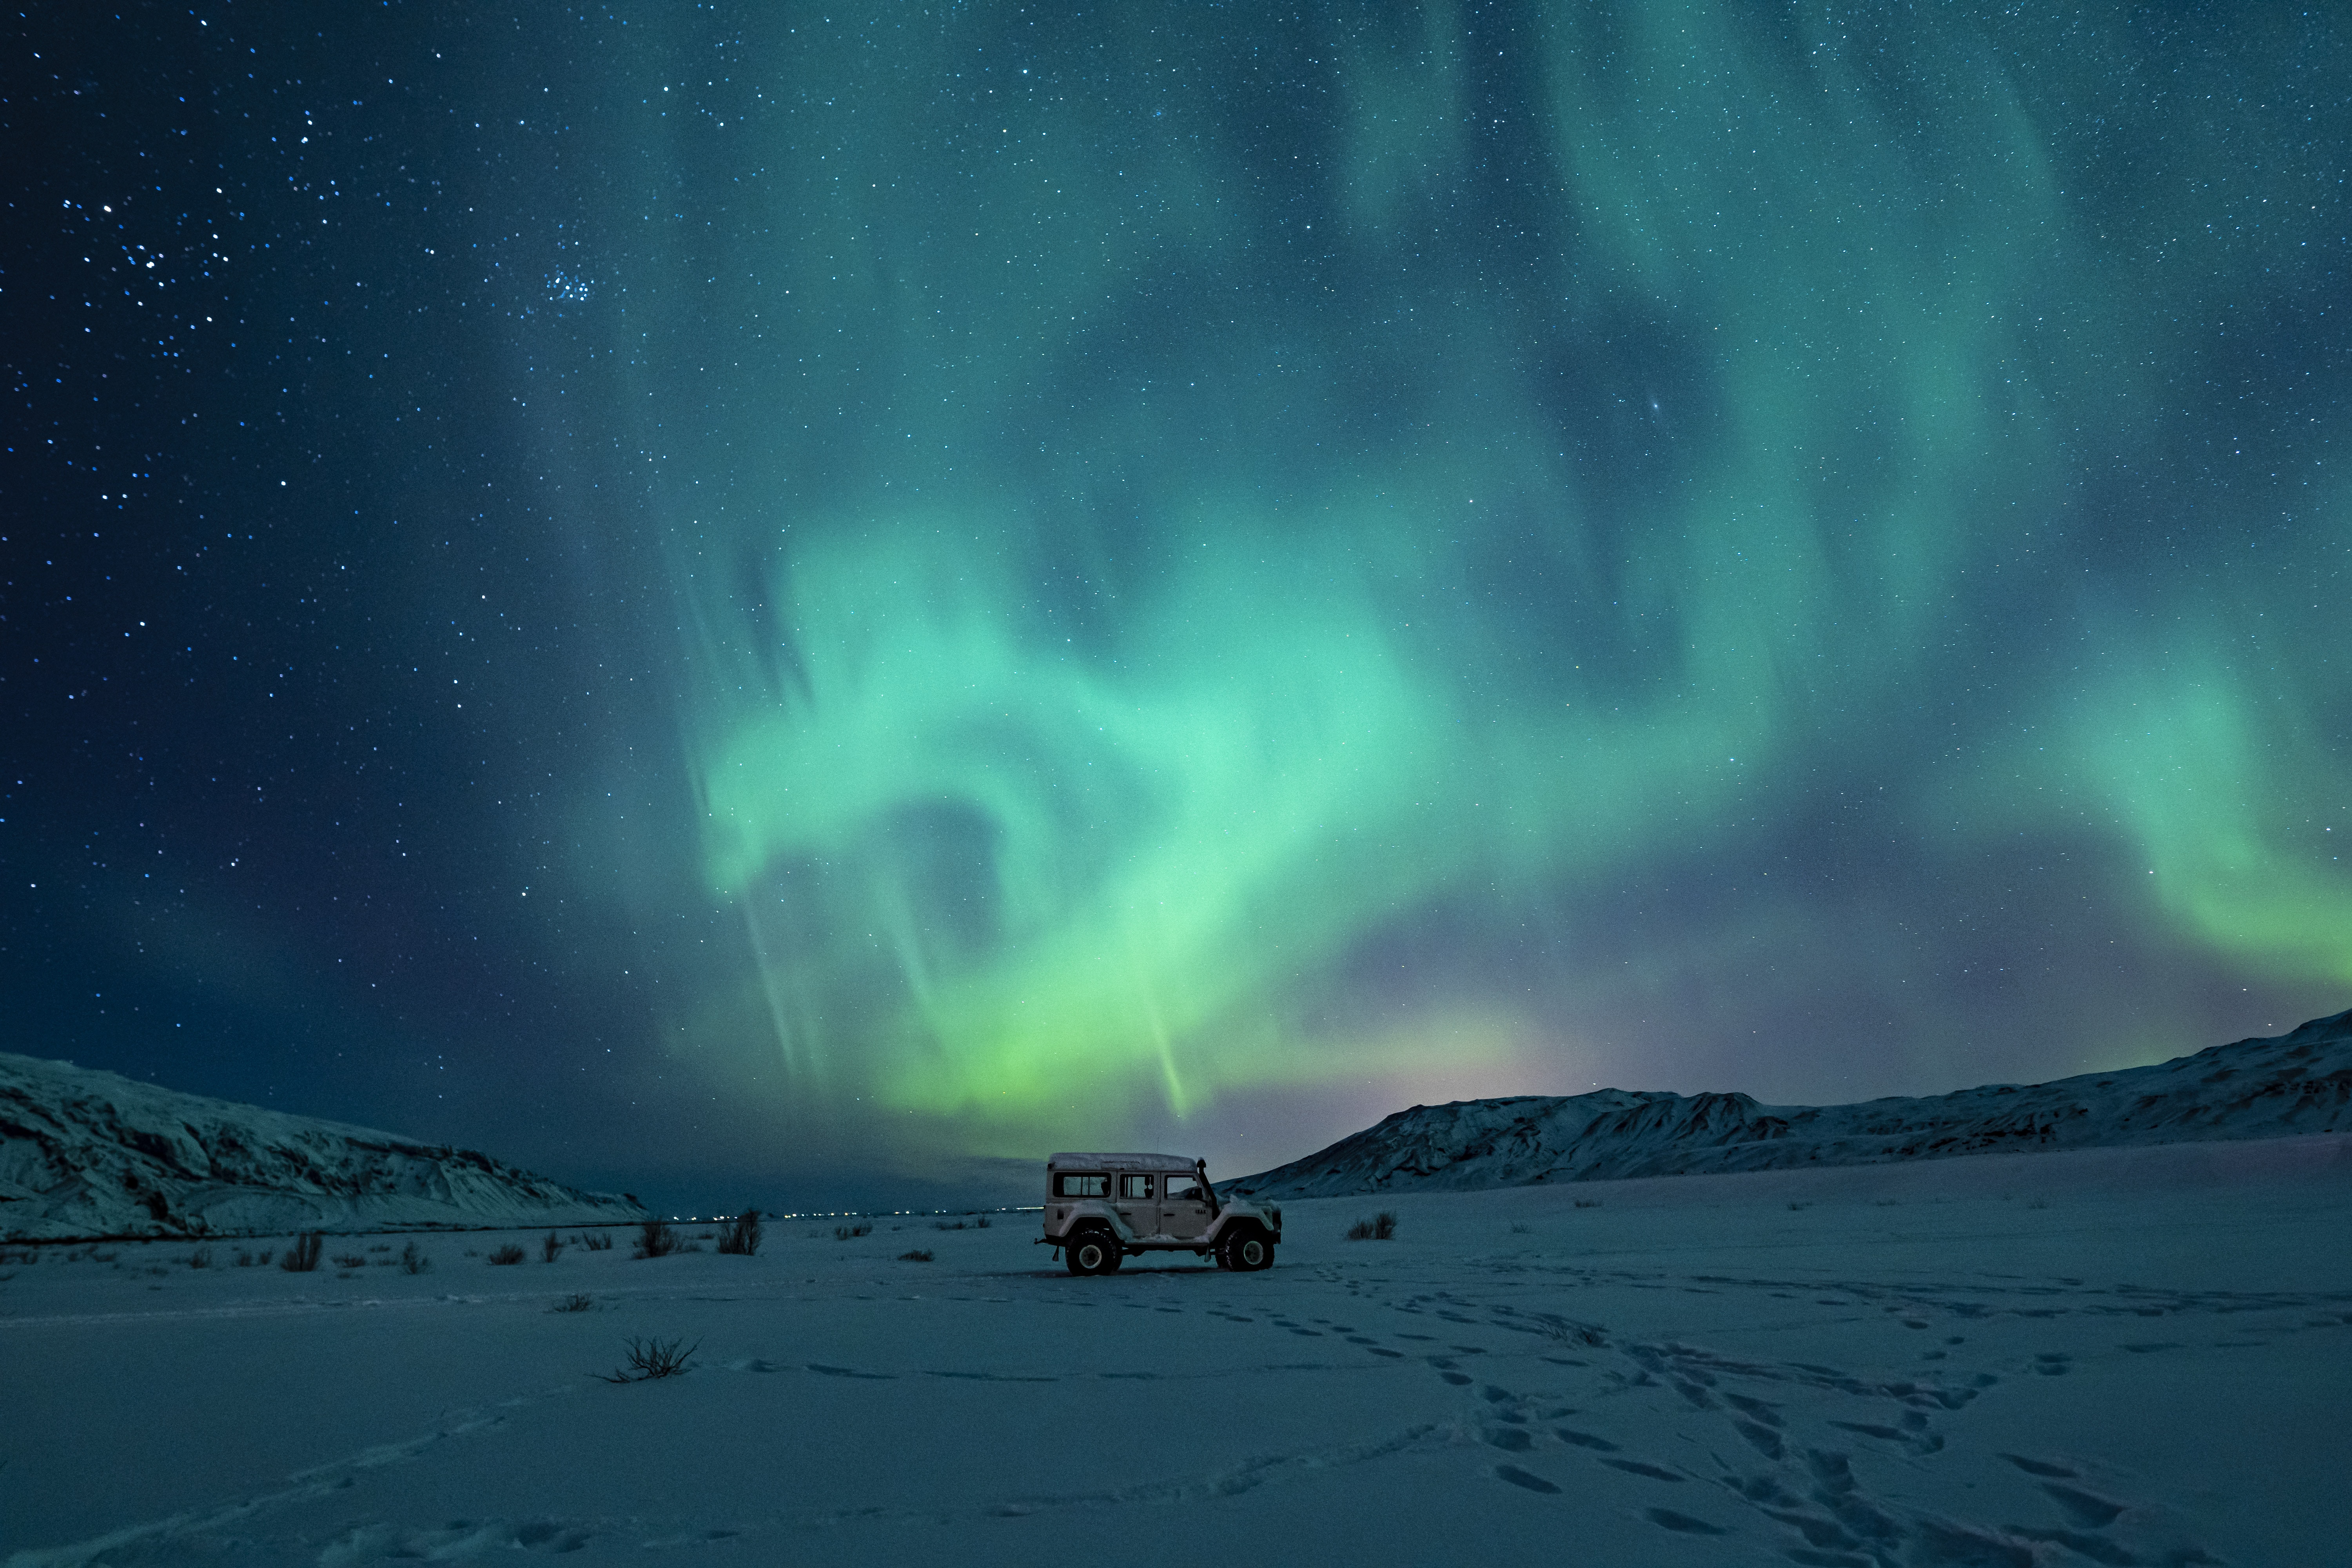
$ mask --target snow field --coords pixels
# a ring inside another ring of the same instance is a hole
[[[394,1257],[407,1237],[330,1237],[320,1272],[233,1268],[234,1242],[194,1270],[190,1243],[100,1245],[0,1264],[0,1551],[8,1564],[368,1563],[563,1553],[573,1562],[1812,1564],[2352,1563],[2336,1517],[2352,1354],[2352,1137],[2325,1137],[1288,1204],[1277,1267],[1243,1277],[1179,1259],[1132,1260],[1113,1278],[1074,1279],[1032,1243],[1034,1215],[960,1231],[881,1216],[870,1236],[836,1242],[831,1224],[772,1220],[760,1255],[632,1259],[627,1243],[541,1262],[540,1231],[417,1237],[432,1269],[334,1268],[334,1256]],[[700,1345],[683,1376],[614,1385],[631,1337]],[[1393,1241],[1343,1241],[1349,1224],[1387,1208],[1400,1217]],[[498,1268],[486,1256],[511,1240],[529,1260]]]

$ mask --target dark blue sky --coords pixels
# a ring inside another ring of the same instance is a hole
[[[0,1046],[447,1141],[685,1205],[884,1194],[1068,1146],[1150,1142],[1255,1169],[1293,1157],[1411,1101],[1616,1084],[1827,1102],[2148,1061],[2343,1007],[2352,978],[2347,677],[2336,622],[2352,536],[2347,268],[2352,48],[2332,13],[2279,5],[2023,15],[1989,6],[1532,5],[515,8],[395,5],[323,15],[237,5],[33,12],[9,72],[5,577]]]

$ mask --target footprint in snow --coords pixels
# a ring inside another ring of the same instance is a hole
[[[1556,1494],[1561,1489],[1559,1486],[1516,1466],[1504,1464],[1496,1467],[1494,1472],[1497,1478],[1508,1483],[1537,1493]]]
[[[1675,1510],[1660,1508],[1645,1510],[1645,1517],[1661,1527],[1678,1533],[1720,1535],[1730,1533],[1727,1529]]]
[[[2124,1510],[2124,1505],[2074,1488],[2046,1481],[2041,1489],[2057,1503],[2072,1522],[2087,1529],[2102,1529],[2112,1523]]]
[[[1638,1460],[1613,1458],[1604,1458],[1601,1462],[1619,1470],[1650,1479],[1676,1483],[1682,1482],[1685,1478],[1675,1472]]]
[[[1612,1453],[1619,1451],[1619,1445],[1594,1435],[1569,1428],[1555,1428],[1555,1435],[1567,1443],[1601,1452]]]

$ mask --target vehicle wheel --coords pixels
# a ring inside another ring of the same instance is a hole
[[[1236,1271],[1257,1271],[1271,1267],[1275,1251],[1272,1243],[1263,1232],[1253,1227],[1243,1231],[1229,1240],[1221,1251],[1225,1268]]]
[[[1087,1230],[1071,1238],[1066,1246],[1066,1262],[1070,1272],[1078,1276],[1110,1272],[1118,1267],[1119,1253],[1114,1242],[1100,1231]]]
[[[1118,1271],[1123,1260],[1123,1250],[1114,1243],[1105,1242],[1106,1258],[1097,1272],[1108,1275]]]

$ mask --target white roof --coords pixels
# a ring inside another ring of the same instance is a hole
[[[1048,1169],[1069,1171],[1193,1172],[1196,1161],[1171,1154],[1135,1152],[1059,1152],[1048,1156]]]

